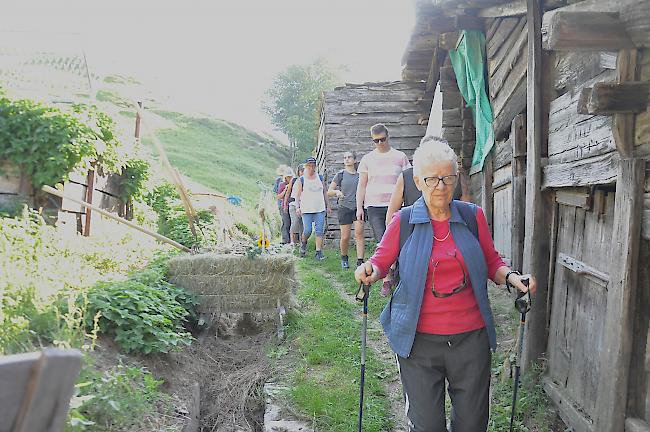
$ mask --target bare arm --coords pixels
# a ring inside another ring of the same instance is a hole
[[[534,294],[536,290],[536,282],[535,278],[531,275],[523,275],[511,274],[508,279],[510,283],[520,291],[522,292],[526,292],[530,290],[531,294]],[[497,271],[494,278],[494,282],[500,285],[506,284],[506,275],[512,270],[506,266],[501,266]],[[527,287],[522,281],[522,279],[529,279],[529,284]]]
[[[338,190],[337,189],[338,185],[334,179],[330,184],[330,185],[327,191],[327,196],[330,197],[340,197],[341,194],[342,196],[342,192]]]
[[[363,207],[365,199],[366,189],[368,181],[368,172],[359,172],[359,180],[356,193],[357,216],[357,220],[363,220]],[[361,217],[359,216],[361,213]]]
[[[301,213],[300,209],[300,205],[302,189],[302,183],[299,177],[298,179],[295,183],[296,187],[296,200],[295,198],[296,206],[296,210],[299,215]]]
[[[393,191],[391,197],[387,211],[386,220],[386,224],[388,227],[393,216],[401,207],[403,203],[404,181],[403,174],[400,174],[398,178],[397,182]]]

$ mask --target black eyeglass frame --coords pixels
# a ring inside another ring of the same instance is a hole
[[[451,292],[447,293],[440,293],[435,290],[435,273],[436,269],[440,262],[441,261],[436,261],[433,266],[432,274],[431,278],[432,288],[432,294],[437,298],[447,298],[453,295],[457,294],[462,291],[467,287],[467,274],[462,264],[458,258],[455,250],[450,253],[448,251],[447,255],[454,257],[457,262],[461,268],[463,275],[463,281],[458,287],[454,288]]]
[[[388,136],[385,136],[380,138],[374,139],[371,140],[376,144],[381,143],[387,142],[386,141],[388,138]]]
[[[441,177],[435,176],[427,177],[423,178],[424,183],[429,187],[433,189],[437,188],[441,180],[445,186],[451,186],[455,184],[458,178],[458,174],[453,174],[455,175],[449,175]],[[434,180],[432,179],[436,179],[435,185],[433,185],[429,184],[429,180]],[[450,182],[449,183],[447,179],[451,178]]]

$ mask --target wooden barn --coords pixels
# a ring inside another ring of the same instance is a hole
[[[426,92],[426,83],[417,81],[378,82],[361,84],[349,84],[324,93],[321,101],[320,124],[316,154],[319,172],[323,174],[328,184],[343,167],[343,152],[355,151],[358,162],[363,155],[373,150],[374,145],[370,138],[370,127],[377,123],[384,123],[389,130],[391,146],[405,153],[410,159],[426,131],[433,95]],[[334,212],[334,216],[328,218],[327,238],[339,238],[338,222]],[[368,238],[371,231],[367,230]],[[332,202],[334,209],[336,204]]]
[[[423,99],[438,85],[442,96],[442,133],[462,158],[464,187],[469,196],[486,210],[497,247],[514,268],[537,275],[539,286],[527,324],[526,364],[545,358],[544,388],[569,426],[577,432],[627,431],[650,432],[650,163],[650,113],[647,100],[650,81],[650,0],[607,1],[537,0],[417,0],[415,26],[404,56],[403,80],[424,84]]]

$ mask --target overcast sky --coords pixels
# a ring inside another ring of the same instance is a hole
[[[3,4],[0,16],[0,30],[38,32],[36,38],[42,37],[45,46],[51,32],[77,33],[91,66],[100,74],[126,74],[136,77],[156,94],[170,96],[175,108],[193,112],[201,112],[240,123],[258,130],[269,130],[271,126],[260,109],[260,101],[275,75],[291,64],[308,63],[322,56],[332,64],[346,66],[348,71],[343,78],[348,82],[399,80],[401,67],[400,60],[415,20],[412,0],[255,0],[163,1],[159,0],[61,1],[14,1],[12,6]]]

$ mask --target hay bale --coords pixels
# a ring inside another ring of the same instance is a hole
[[[208,254],[190,255],[175,258],[169,261],[169,278],[170,282],[197,294],[200,300],[199,312],[205,313],[224,312],[258,312],[276,309],[278,304],[289,305],[296,282],[295,275],[295,256],[283,254],[262,256],[251,258],[244,256],[206,253]]]

